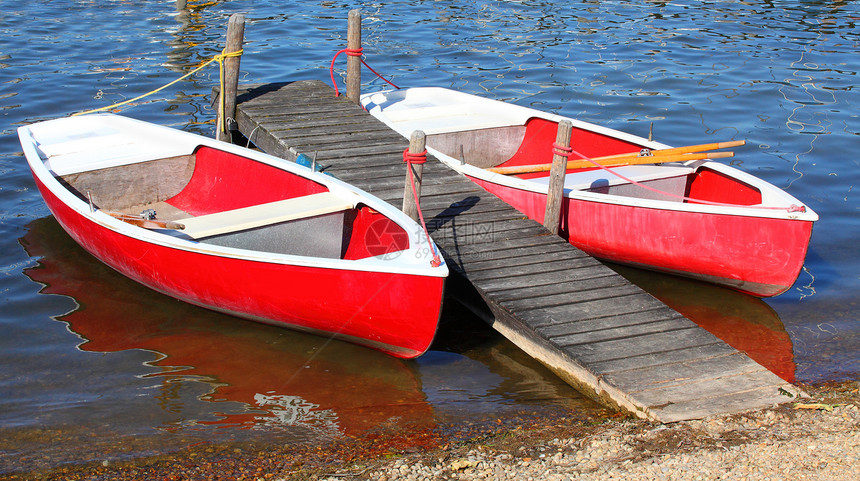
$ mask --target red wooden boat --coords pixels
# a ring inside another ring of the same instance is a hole
[[[74,240],[101,261],[130,278],[157,291],[203,307],[249,319],[343,339],[408,359],[426,352],[437,330],[447,266],[434,264],[426,255],[429,241],[411,219],[383,201],[320,172],[258,152],[184,132],[113,115],[92,115],[47,121],[19,128],[19,137],[38,188],[53,215]]]
[[[713,282],[759,296],[776,296],[791,287],[802,268],[816,214],[804,204],[773,185],[730,166],[685,154],[679,158],[666,156],[663,163],[603,167],[586,160],[623,154],[636,155],[642,150],[661,152],[669,146],[614,130],[528,108],[441,88],[415,88],[364,94],[361,103],[373,115],[406,137],[416,130],[425,131],[429,153],[538,222],[543,222],[550,173],[522,167],[551,162],[559,121],[569,120],[573,126],[571,145],[575,159],[582,159],[582,166],[567,169],[559,228],[559,234],[587,253],[606,260]],[[499,172],[519,172],[509,176]]]

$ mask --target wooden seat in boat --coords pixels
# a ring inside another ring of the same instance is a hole
[[[354,204],[343,198],[329,192],[315,194],[215,213],[182,219],[175,221],[184,225],[182,233],[192,238],[197,239],[299,219],[328,214],[353,208]]]
[[[682,165],[633,165],[629,166],[613,167],[612,170],[625,177],[637,182],[646,182],[661,179],[682,178],[696,171],[694,167]],[[600,169],[596,169],[566,174],[564,188],[571,190],[586,190],[628,184],[627,180]],[[529,179],[537,183],[549,184],[549,176],[545,177]]]

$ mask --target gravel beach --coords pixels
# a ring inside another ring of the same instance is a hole
[[[443,458],[429,464],[406,457],[372,472],[367,477],[374,480],[486,479],[491,480],[640,480],[858,480],[860,474],[860,407],[853,405],[802,413],[774,410],[739,417],[680,423],[667,426],[651,426],[633,422],[614,424],[582,438],[554,439],[528,449],[528,455],[478,448],[451,458]]]
[[[411,436],[405,442],[391,443],[383,436],[364,439],[347,439],[308,449],[262,443],[254,446],[200,444],[172,454],[118,463],[98,462],[39,472],[13,474],[4,479],[125,480],[137,479],[194,480],[202,479],[287,480],[340,480],[409,481],[452,479],[463,480],[720,480],[860,480],[860,381],[822,386],[801,386],[811,397],[802,401],[748,413],[668,424],[611,416],[602,420],[567,418],[523,421],[519,425],[477,429],[465,437],[435,439],[433,444]]]
[[[376,480],[486,479],[491,480],[647,480],[860,480],[860,407],[857,382],[835,388],[819,389],[812,399],[771,409],[738,415],[661,425],[632,420],[608,423],[594,428],[582,437],[545,439],[532,446],[509,441],[498,446],[480,445],[458,452],[448,452],[434,460],[423,456],[406,456],[358,477]],[[328,480],[344,479],[341,474]]]

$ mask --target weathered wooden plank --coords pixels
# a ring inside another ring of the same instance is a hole
[[[315,102],[304,104],[278,105],[274,104],[265,104],[257,106],[249,106],[245,111],[267,125],[275,125],[290,129],[296,128],[300,129],[304,127],[303,123],[308,121],[327,120],[329,121],[319,124],[321,131],[329,126],[346,125],[346,124],[355,125],[362,130],[370,128],[378,129],[385,126],[382,122],[374,121],[367,121],[365,111],[353,105],[340,103],[333,103],[325,99],[320,99]],[[399,136],[389,129],[382,129],[379,131],[387,131],[394,138]]]
[[[736,393],[738,385],[750,388],[771,387],[775,389],[785,382],[766,369],[762,368],[756,371],[724,376],[715,379],[711,378],[701,379],[685,383],[679,383],[633,393],[635,398],[648,407],[668,404],[679,404],[708,399]]]
[[[684,316],[665,306],[657,306],[656,308],[623,314],[618,314],[602,318],[589,319],[593,322],[582,322],[578,319],[559,319],[554,323],[540,327],[541,332],[551,339],[559,337],[602,329],[609,329],[633,325],[682,318]],[[583,288],[587,289],[590,284],[595,284],[599,287],[604,284],[613,285],[625,280],[610,276],[589,280],[585,283],[577,281],[576,285],[585,284]]]
[[[554,284],[559,280],[540,274],[535,274],[526,276],[519,276],[515,278],[500,278],[482,281],[479,285],[481,289],[491,294],[495,292],[508,290],[518,288],[525,285],[537,286]],[[601,277],[612,276],[612,272],[602,265],[581,268],[576,270],[575,275],[571,274],[571,280],[579,281]],[[545,320],[544,324],[552,322]]]
[[[559,345],[559,347],[581,361],[587,363],[620,359],[667,352],[690,347],[695,347],[722,342],[714,336],[701,328],[693,327],[672,331],[671,336],[664,333],[654,333],[618,340],[611,340],[589,344],[578,344],[570,346]]]
[[[709,359],[738,352],[736,350],[718,339],[714,338],[712,343],[685,347],[678,349],[663,350],[657,352],[640,354],[627,357],[590,362],[588,366],[594,372],[602,375],[639,368],[652,368],[669,365],[692,360]]]
[[[594,287],[590,289],[571,292],[565,292],[557,294],[517,298],[501,302],[519,312],[524,312],[537,309],[543,311],[549,308],[560,306],[566,306],[572,303],[579,303],[587,301],[606,299],[613,299],[630,295],[636,295],[641,293],[641,289],[633,284],[627,283],[626,284],[614,285],[602,287]]]
[[[393,155],[366,156],[344,159],[338,162],[338,177],[342,179],[352,179],[356,183],[366,182],[370,178],[374,184],[393,182],[398,180],[403,181],[402,176],[406,169],[405,164],[402,159],[402,150]],[[448,172],[440,171],[429,164],[425,164],[425,175],[429,178],[437,179],[444,183],[451,183],[460,179],[452,179]],[[508,211],[513,209],[506,205]]]
[[[356,139],[363,139],[372,144],[396,144],[402,142],[402,138],[380,128],[381,125],[361,123],[352,124],[327,122],[319,125],[315,128],[304,127],[290,123],[281,124],[270,124],[268,130],[277,136],[291,142],[294,145],[310,144],[319,145],[335,144]]]
[[[481,249],[474,248],[468,244],[457,249],[458,256],[462,258],[462,263],[468,263],[470,271],[482,270],[479,268],[486,264],[495,267],[500,262],[512,262],[516,265],[525,262],[529,262],[529,256],[523,256],[509,257],[511,250],[497,248],[497,243],[483,244],[486,247]],[[521,241],[526,242],[532,240],[541,238],[529,237],[508,240],[502,242],[512,242]],[[523,250],[532,249],[541,249],[541,245],[529,247],[523,247]],[[552,285],[571,285],[568,283],[556,283]],[[450,262],[457,262],[454,258]],[[458,264],[458,268],[463,267]]]
[[[478,202],[471,204],[466,203],[469,196],[464,197],[463,203],[459,203],[460,201],[452,202],[452,196],[442,196],[430,197],[424,196],[422,191],[421,201],[421,205],[425,213],[425,219],[428,215],[443,217],[454,217],[467,218],[473,215],[479,215],[485,213],[505,211],[511,211],[510,207],[500,202]]]
[[[549,264],[574,260],[593,262],[593,260],[585,255],[577,255],[569,250],[565,250],[547,251],[543,245],[530,248],[525,247],[520,250],[505,250],[501,251],[495,250],[490,251],[498,255],[492,258],[481,261],[470,262],[467,271],[471,273],[476,273],[489,270],[498,271],[504,271],[515,267]]]
[[[567,250],[574,248],[556,236],[544,235],[530,236],[532,237],[502,240],[502,239],[495,241],[492,246],[473,246],[467,245],[462,248],[467,249],[472,248],[483,252],[489,250],[501,252],[516,251],[523,249],[536,248],[541,249],[545,247],[554,249],[559,248]],[[497,200],[493,198],[489,201]]]
[[[622,296],[600,299],[588,302],[573,303],[563,306],[553,306],[541,310],[543,318],[529,319],[534,327],[541,327],[553,323],[558,319],[591,319],[611,317],[638,312],[664,306],[659,301],[644,292],[640,291]],[[597,268],[586,268],[582,271]],[[611,271],[606,275],[613,275]],[[530,312],[525,310],[524,315]]]
[[[376,146],[389,146],[390,142],[383,137],[375,137],[371,135],[350,134],[340,135],[329,134],[316,138],[300,138],[296,133],[282,130],[271,131],[272,135],[281,141],[290,145],[294,151],[298,152],[323,151],[334,150],[341,153],[338,155],[345,158],[350,156],[350,151],[354,150],[358,151]]]
[[[344,159],[365,157],[368,156],[398,154],[402,156],[405,144],[398,146],[393,146],[389,144],[367,145],[354,146],[347,149],[343,145],[335,144],[328,144],[326,145],[294,146],[290,146],[291,151],[306,153],[313,152],[317,152],[318,158],[333,161],[338,161],[338,163]],[[284,142],[283,138],[278,140]]]
[[[241,104],[243,109],[267,103],[275,103],[279,105],[289,106],[299,101],[306,103],[318,98],[324,98],[330,102],[334,100],[348,102],[348,100],[334,98],[332,89],[322,82],[318,81],[305,81],[301,82],[285,82],[266,84],[250,84],[241,86],[239,94],[236,101]],[[219,87],[215,87],[216,92]]]
[[[488,194],[475,184],[457,182],[453,182],[447,186],[441,185],[436,185],[429,189],[422,189],[422,198],[438,196],[446,197],[451,196],[457,198],[467,193],[465,197],[486,196]],[[363,189],[374,192],[379,198],[386,199],[393,197],[402,196],[403,192],[402,189],[393,188],[389,186],[382,188],[378,188],[369,182],[360,182]]]
[[[295,103],[289,104],[278,103],[274,96],[261,97],[256,101],[245,104],[244,110],[262,123],[271,124],[282,124],[286,125],[292,121],[291,116],[299,116],[303,118],[314,118],[331,117],[333,113],[343,117],[351,117],[353,121],[364,119],[360,122],[365,125],[375,125],[376,123],[366,121],[363,111],[350,103],[334,102],[327,98],[312,99],[308,102],[299,104]]]
[[[465,269],[470,280],[478,281],[502,278],[511,278],[536,274],[541,274],[549,277],[548,283],[569,281],[571,271],[585,267],[591,267],[595,265],[593,259],[580,257],[557,260],[548,257],[549,262],[538,262],[503,265],[506,263],[498,263],[493,268],[475,270]],[[538,260],[542,257],[535,256]],[[637,292],[642,292],[637,288]]]
[[[804,394],[786,382],[781,385],[756,387],[752,389],[744,389],[740,384],[743,380],[735,380],[735,391],[720,396],[698,399],[691,402],[676,403],[669,401],[662,402],[648,408],[647,412],[663,422],[668,423],[691,419],[696,419],[710,416],[716,413],[736,413],[756,409],[767,408],[779,404],[791,401],[804,396]]]
[[[387,165],[395,164],[402,161],[402,153],[405,148],[401,145],[381,144],[380,145],[362,146],[358,148],[344,149],[331,148],[325,149],[313,149],[317,154],[318,160],[325,160],[335,162],[340,174],[350,171],[349,169],[366,165],[376,165],[376,163]]]
[[[707,381],[716,377],[724,377],[764,371],[764,368],[739,351],[735,351],[726,355],[699,359],[688,360],[673,364],[664,365],[659,368],[647,367],[640,368],[606,374],[605,378],[616,384],[625,386],[627,391],[633,393],[647,390],[660,389],[673,386]]]
[[[518,286],[513,289],[493,291],[493,298],[500,302],[510,300],[548,296],[570,294],[585,290],[599,289],[603,288],[623,286],[631,284],[627,280],[616,276],[606,276],[588,279],[578,280],[575,282],[557,282],[543,285]],[[565,325],[560,321],[547,327],[552,328]],[[570,332],[560,331],[567,335]],[[586,330],[591,329],[586,326]]]
[[[584,332],[562,336],[552,338],[553,342],[566,347],[615,340],[622,340],[645,334],[651,334],[670,333],[682,329],[689,329],[696,326],[690,321],[681,317],[645,323],[633,324],[621,327],[615,327],[603,329],[594,329]]]

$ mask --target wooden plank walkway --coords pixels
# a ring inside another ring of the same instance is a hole
[[[485,317],[495,329],[585,394],[644,418],[667,422],[749,410],[789,401],[798,390],[603,265],[453,171],[431,156],[425,165],[421,204],[431,235],[442,250],[450,268],[469,282],[448,282],[454,296],[473,291],[471,309]],[[344,97],[335,97],[332,89],[318,80],[241,87],[236,118],[239,130],[263,151],[293,161],[299,154],[314,155],[325,171],[400,207],[404,190],[405,168],[401,156],[408,142]]]

